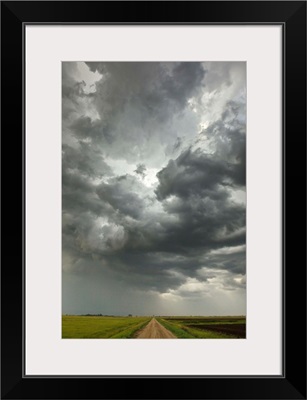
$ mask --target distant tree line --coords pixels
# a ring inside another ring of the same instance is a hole
[[[80,314],[80,316],[95,316],[110,317],[118,317],[118,315],[109,314],[95,313],[97,314],[90,313],[86,313],[88,314]],[[133,316],[132,314],[128,314],[128,317],[132,317]]]

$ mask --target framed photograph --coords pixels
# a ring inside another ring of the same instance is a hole
[[[5,399],[306,399],[306,3],[302,1],[243,2],[115,2],[26,2],[3,1],[1,5],[2,47],[2,282],[2,358],[1,397]]]

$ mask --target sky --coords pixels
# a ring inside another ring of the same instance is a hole
[[[246,66],[244,62],[62,62],[62,314],[145,315],[246,315]]]

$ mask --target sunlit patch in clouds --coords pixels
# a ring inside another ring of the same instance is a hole
[[[246,157],[246,64],[242,62],[177,62],[169,63],[147,62],[62,62],[62,213],[63,313],[82,313],[123,314],[128,311],[134,314],[211,315],[244,314],[246,305],[245,283],[246,277],[246,185],[245,181]]]
[[[102,76],[98,71],[92,72],[87,65],[83,62],[78,62],[80,63],[74,63],[77,67],[73,70],[72,77],[74,79],[78,82],[81,82],[83,85],[83,90],[85,94],[95,93],[96,91],[96,81],[97,83],[100,79],[101,81]]]

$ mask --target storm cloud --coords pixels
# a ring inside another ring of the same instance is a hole
[[[246,181],[246,75],[245,62],[179,62],[169,63],[147,62],[63,62],[62,67],[62,213],[63,313],[142,314],[202,315],[245,314],[246,300],[245,290],[246,280]]]

